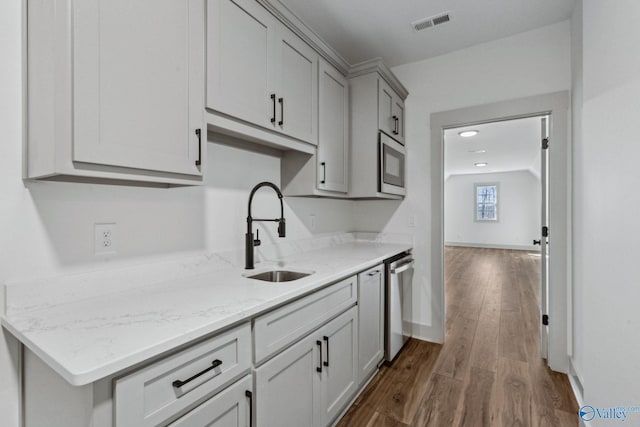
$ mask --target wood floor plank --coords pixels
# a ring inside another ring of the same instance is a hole
[[[532,381],[535,402],[539,405],[567,412],[573,412],[578,405],[573,394],[570,384],[566,375],[552,371],[541,361],[537,363],[529,363],[530,374]]]
[[[520,311],[502,311],[500,321],[499,344],[499,356],[503,358],[508,358],[513,360],[525,362],[528,361],[524,336],[525,332]]]
[[[448,335],[435,368],[435,372],[441,375],[462,380],[467,369],[474,337],[476,332],[477,325],[477,321],[465,316],[458,316],[455,320],[450,334]]]
[[[507,426],[531,426],[534,411],[533,394],[529,376],[527,363],[505,358],[500,358],[498,362],[498,367],[495,384],[493,392],[495,397],[492,401],[492,410],[491,415],[494,425]]]
[[[452,378],[436,374],[431,377],[430,384],[430,388],[420,404],[420,408],[413,421],[412,426],[419,427],[433,426],[436,427],[453,425],[456,409],[462,388],[462,382]]]
[[[498,342],[500,326],[500,312],[502,284],[499,280],[490,280],[488,284],[481,310],[471,350],[469,365],[495,372],[497,363],[498,353]]]
[[[494,372],[479,368],[471,367],[469,376],[465,378],[462,395],[456,411],[456,417],[452,425],[457,426],[472,427],[476,426],[480,427],[492,425],[491,412],[491,403],[495,376]]]
[[[542,406],[535,405],[532,423],[532,427],[574,427],[578,425],[579,421],[577,413],[570,413],[555,409]]]
[[[367,425],[367,427],[400,427],[407,426],[407,424],[398,421],[392,418],[378,412],[375,412],[373,416]]]
[[[404,375],[402,379],[394,382],[387,391],[387,398],[382,401],[378,406],[380,413],[403,423],[409,424],[413,419],[429,386],[429,380],[433,372],[435,363],[438,359],[441,348],[440,346],[426,345],[421,344],[416,350],[416,357],[411,359],[404,366]]]
[[[567,376],[550,370],[539,356],[539,258],[525,251],[466,248],[445,248],[446,275],[446,337],[443,345],[411,339],[391,366],[384,365],[339,423],[339,427],[409,426],[540,426],[578,426],[577,407]]]

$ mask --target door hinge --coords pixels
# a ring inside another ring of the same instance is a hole
[[[549,316],[547,314],[543,314],[545,315],[542,315],[542,323],[544,326],[548,326],[549,324]]]
[[[542,229],[542,236],[544,237],[548,237],[549,235],[549,228],[547,226],[543,226]]]
[[[544,138],[543,140],[542,138],[542,149],[548,149],[549,147],[549,140],[548,138]]]

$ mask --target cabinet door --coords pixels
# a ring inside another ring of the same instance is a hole
[[[341,192],[348,192],[348,157],[349,147],[348,143],[349,125],[349,92],[347,79],[325,61],[321,61],[319,67],[319,141],[317,151],[317,189]]]
[[[204,17],[204,3],[200,0],[86,0],[73,2],[73,22],[74,42],[73,46],[74,88],[73,161],[193,175],[201,175],[200,167],[195,164],[199,159],[199,140],[195,129],[201,129],[203,121]]]
[[[306,426],[313,427],[318,425],[316,412],[318,407],[320,374],[317,370],[319,361],[320,346],[316,344],[316,335],[312,334],[255,370],[255,410],[256,408],[254,423],[256,427],[289,427]]]
[[[379,129],[391,136],[394,136],[395,124],[393,118],[395,92],[391,88],[380,76],[378,79],[378,123]]]
[[[398,120],[392,136],[401,143],[404,144],[405,133],[404,122],[405,115],[404,112],[404,103],[400,97],[396,95],[394,97],[392,109],[392,119]]]
[[[380,265],[368,271],[358,274],[358,380],[360,384],[367,380],[384,356],[384,291],[383,278],[384,267]]]
[[[278,79],[277,104],[277,129],[290,136],[317,145],[317,134],[318,120],[317,116],[318,66],[318,54],[294,33],[283,25],[279,25],[276,50],[277,60],[279,65],[277,71]]]
[[[357,309],[355,306],[327,324],[318,333],[318,337],[322,337],[323,351],[322,360],[321,389],[320,394],[321,398],[320,413],[321,426],[327,426],[337,417],[351,399],[357,388]]]
[[[277,22],[271,14],[254,0],[207,0],[207,89],[206,104],[209,108],[269,129],[275,129],[275,112],[276,104],[274,47],[275,43]]]
[[[251,427],[249,423],[251,399],[253,387],[252,382],[252,377],[248,374],[245,378],[230,386],[198,406],[190,412],[168,426],[172,427]]]

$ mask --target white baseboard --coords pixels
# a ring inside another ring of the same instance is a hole
[[[581,379],[574,366],[571,359],[569,359],[569,371],[568,376],[571,388],[577,403],[578,403],[578,408],[582,408],[584,405],[584,395],[583,397],[584,390]],[[579,415],[579,427],[585,427],[589,425]]]
[[[497,249],[521,250],[526,251],[532,251],[539,252],[540,250],[539,246],[531,245],[512,245],[506,244],[480,243],[458,242],[445,242],[445,246],[464,247],[484,248]]]
[[[424,341],[431,342],[440,344],[444,343],[444,338],[442,335],[442,329],[429,325],[413,322],[412,321],[411,327],[412,337]]]

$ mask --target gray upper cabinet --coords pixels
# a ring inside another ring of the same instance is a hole
[[[319,124],[320,130],[317,154],[317,188],[323,190],[346,193],[348,189],[349,139],[349,93],[348,80],[326,62],[321,61],[319,68]]]
[[[206,104],[208,108],[260,126],[275,129],[275,91],[273,87],[276,66],[275,49],[277,20],[254,0],[209,0],[207,4],[207,59]]]
[[[349,81],[350,89],[350,108],[351,112],[350,131],[350,144],[351,156],[353,160],[350,164],[349,197],[365,199],[402,199],[404,196],[384,191],[381,185],[380,172],[381,167],[380,146],[380,131],[404,145],[405,124],[404,119],[405,114],[404,105],[404,100],[408,94],[406,90],[393,74],[378,59],[364,64],[351,72]]]
[[[281,164],[281,181],[283,193],[289,196],[323,196],[339,198],[345,198],[349,189],[349,82],[340,72],[321,58],[318,65],[317,106],[317,112],[319,124],[318,137],[318,146],[313,155],[291,150],[284,152]]]
[[[56,2],[34,0],[28,2],[28,85],[29,89],[27,177],[47,179],[116,179],[171,184],[201,184],[205,145],[200,140],[203,122],[204,42],[204,3],[197,0],[182,1],[170,0],[89,0],[74,2]]]
[[[378,128],[404,145],[404,101],[383,79],[379,79],[378,86]]]
[[[295,34],[283,25],[279,25],[278,30],[277,47],[278,63],[276,92],[278,104],[277,119],[277,129],[284,134],[315,145],[318,137],[318,120],[317,115],[318,101],[317,97],[318,67],[318,54]]]
[[[312,144],[317,144],[317,70],[318,54],[303,41],[254,0],[207,0],[207,89],[206,106],[215,113],[235,121],[222,121],[212,116],[216,130],[237,135],[255,137],[256,133],[250,126],[257,126],[262,129]]]

